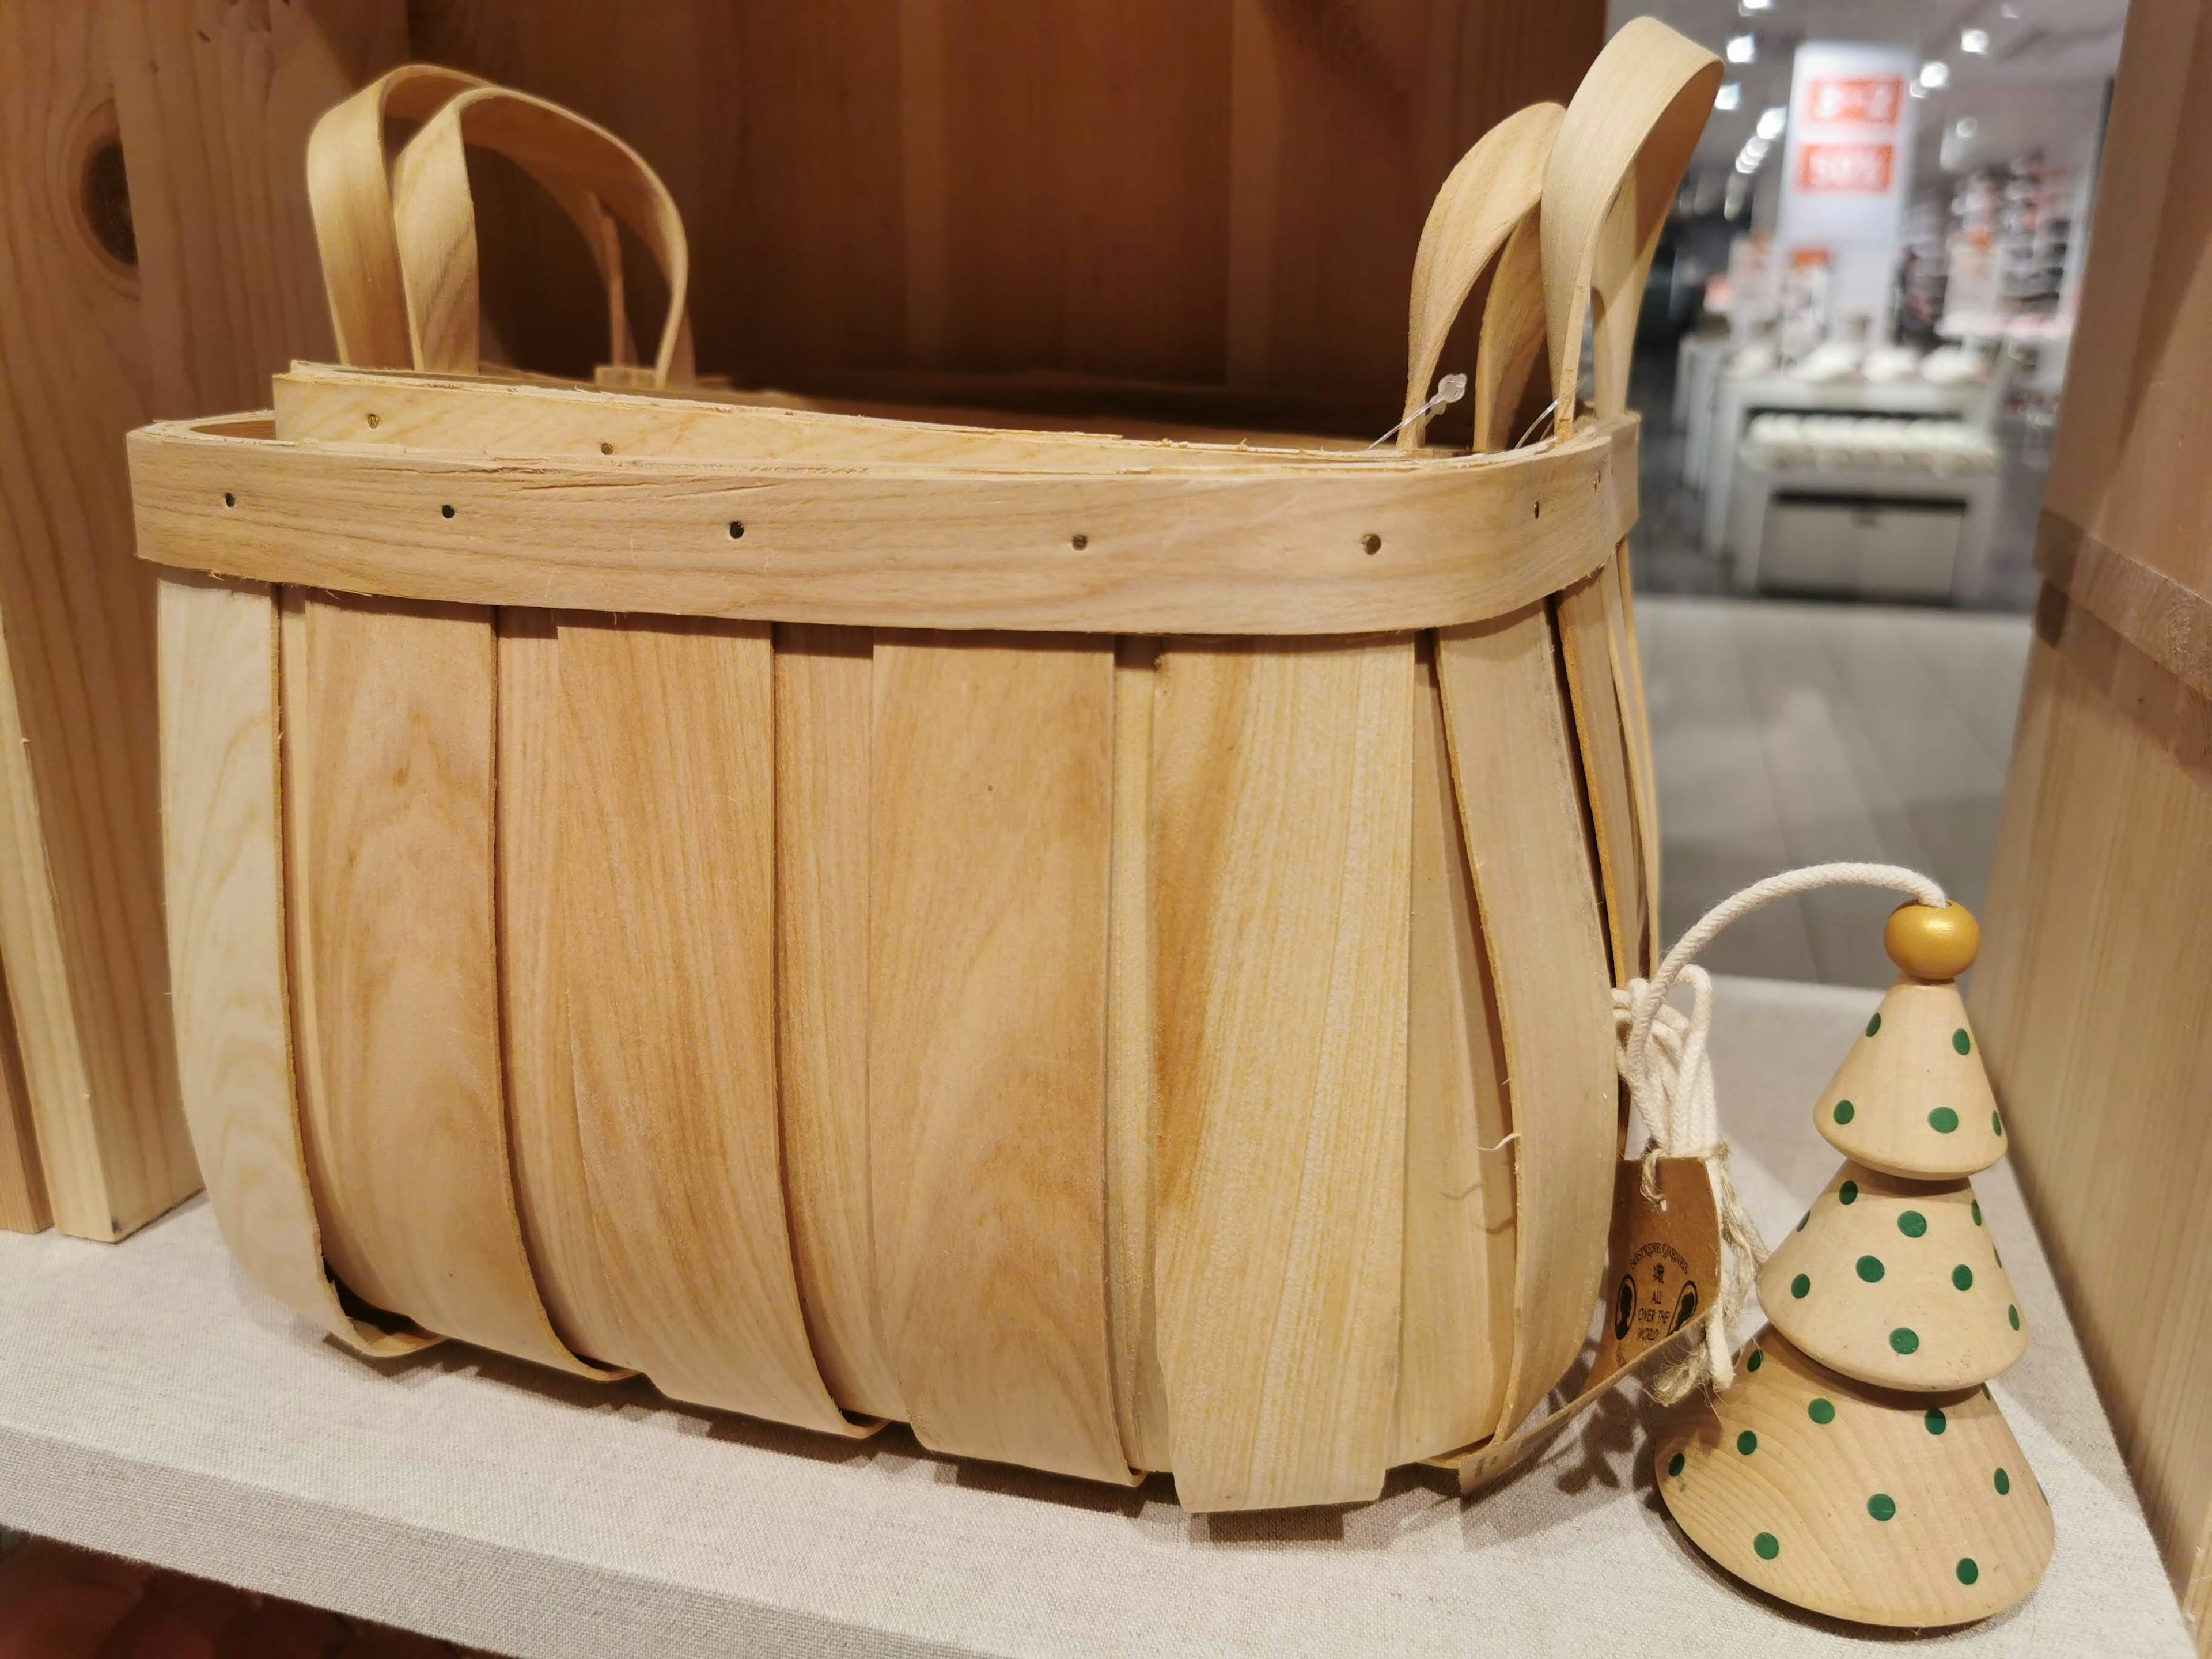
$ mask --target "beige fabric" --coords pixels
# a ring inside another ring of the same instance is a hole
[[[517,1654],[681,1655],[799,1649],[816,1652],[1579,1654],[1649,1650],[1662,1627],[1681,1632],[1681,1651],[1788,1656],[1866,1651],[1837,1627],[1788,1614],[1738,1591],[1674,1533],[1651,1498],[1639,1399],[1616,1394],[1547,1459],[1468,1505],[1439,1472],[1395,1474],[1377,1504],[1343,1510],[1194,1519],[1157,1479],[1133,1492],[927,1455],[900,1430],[857,1445],[659,1403],[641,1382],[605,1388],[452,1345],[400,1361],[360,1360],[253,1291],[231,1265],[198,1202],[120,1246],[0,1236],[0,1522]],[[2190,1656],[2190,1644],[2008,1167],[1977,1182],[2036,1340],[1996,1390],[2050,1496],[2060,1528],[2057,1558],[2038,1595],[2014,1613],[1939,1640],[1944,1652]],[[1878,999],[1876,992],[1719,980],[1714,1062],[1740,1189],[1771,1237],[1790,1227],[1836,1159],[1810,1125],[1814,1097]]]

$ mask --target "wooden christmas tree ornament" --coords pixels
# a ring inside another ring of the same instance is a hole
[[[1836,1617],[1884,1626],[1942,1626],[1985,1617],[2026,1596],[2039,1579],[2053,1548],[2053,1523],[2042,1492],[1985,1384],[2026,1351],[2025,1324],[1967,1176],[2002,1158],[2003,1129],[1953,979],[1972,963],[1978,930],[1962,908],[1906,904],[1891,917],[1884,941],[1902,973],[1821,1097],[1815,1121],[1848,1158],[1759,1274],[1759,1298],[1771,1321],[1718,1397],[1699,1396],[1670,1421],[1655,1449],[1657,1488],[1692,1541],[1735,1575],[1782,1600]]]

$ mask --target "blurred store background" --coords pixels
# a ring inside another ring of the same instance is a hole
[[[1633,401],[1645,420],[1635,577],[1662,793],[1665,929],[1674,938],[1711,903],[1772,868],[1831,858],[1881,857],[1927,869],[1972,907],[1986,887],[2033,603],[2038,516],[2093,215],[2099,151],[2126,13],[2117,0],[1615,0],[1609,25],[1649,10],[1725,56],[1728,76],[1656,261],[1639,330]],[[1856,983],[1887,982],[1871,896],[1823,895],[1772,910],[1731,931],[1708,955],[1721,969]]]

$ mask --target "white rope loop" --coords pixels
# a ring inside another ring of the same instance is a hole
[[[1863,886],[1898,891],[1924,905],[1942,908],[1948,902],[1940,884],[1917,872],[1892,865],[1843,862],[1802,867],[1754,883],[1713,908],[1676,942],[1650,981],[1638,978],[1613,991],[1618,1070],[1650,1140],[1644,1159],[1643,1192],[1647,1200],[1659,1201],[1655,1170],[1661,1158],[1693,1158],[1705,1163],[1722,1224],[1723,1258],[1721,1297],[1707,1322],[1705,1341],[1683,1364],[1653,1383],[1653,1393],[1664,1402],[1678,1400],[1703,1382],[1724,1389],[1733,1379],[1731,1333],[1769,1251],[1727,1172],[1728,1145],[1720,1136],[1717,1097],[1707,1051],[1713,999],[1710,975],[1692,960],[1730,922],[1780,899],[1828,887]],[[1692,1006],[1686,1015],[1667,1000],[1677,982],[1689,986]]]

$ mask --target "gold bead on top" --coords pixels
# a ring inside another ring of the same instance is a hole
[[[1890,958],[1906,976],[1925,982],[1951,981],[1973,963],[1978,949],[1979,928],[1972,913],[1954,901],[1942,908],[1908,902],[1893,910],[1885,927],[1884,944]]]

